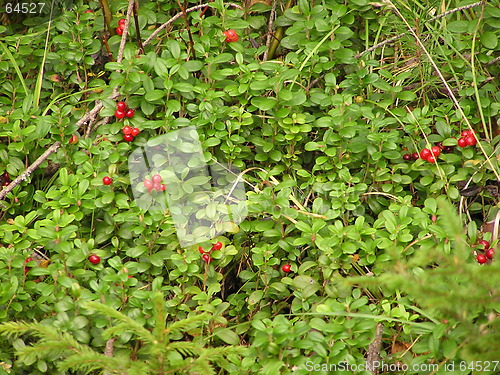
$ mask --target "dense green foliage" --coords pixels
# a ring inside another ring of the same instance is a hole
[[[63,374],[66,367],[83,374],[82,359],[61,346],[58,351],[23,351],[39,339],[69,344],[75,339],[91,359],[104,354],[107,338],[116,337],[113,353],[132,374],[137,363],[149,363],[151,373],[165,374],[170,370],[245,374],[310,373],[311,367],[343,363],[362,366],[378,322],[384,325],[381,358],[386,363],[410,366],[403,374],[420,374],[424,365],[442,366],[455,362],[460,375],[478,370],[473,361],[499,361],[500,265],[494,260],[479,266],[474,245],[483,238],[497,245],[492,233],[480,230],[482,224],[497,217],[499,192],[488,188],[500,180],[498,122],[500,103],[498,51],[500,13],[498,0],[457,11],[462,1],[395,2],[402,19],[390,6],[362,0],[299,0],[286,9],[285,2],[277,1],[275,27],[285,30],[275,57],[264,61],[271,6],[259,1],[249,10],[216,1],[176,19],[139,51],[137,29],[142,42],[182,9],[200,2],[155,1],[140,1],[136,26],[132,21],[121,62],[117,62],[121,35],[102,41],[104,23],[98,1],[75,1],[49,24],[47,18],[27,17],[22,23],[6,22],[0,29],[0,172],[13,180],[58,140],[62,146],[5,197],[0,217],[0,343],[0,373]],[[206,156],[241,169],[247,182],[248,216],[236,229],[200,244],[206,248],[220,240],[224,245],[204,263],[196,246],[181,249],[170,214],[141,209],[134,199],[127,161],[131,153],[155,137],[189,126],[196,127]],[[453,147],[434,162],[404,160],[402,156],[439,143]],[[127,1],[110,1],[113,30],[126,13]],[[456,147],[461,131],[473,128],[479,140],[477,146]],[[132,118],[115,119],[116,100],[124,100],[136,112]],[[103,106],[96,124],[76,123],[101,100]],[[124,124],[141,130],[132,142],[123,141]],[[160,350],[155,339],[165,340],[165,362],[149,362]],[[222,31],[235,29],[240,40],[228,43]],[[375,49],[360,53],[400,33],[406,34]],[[476,194],[460,195],[464,187],[478,186]],[[100,256],[100,264],[89,263],[91,253]],[[449,83],[452,92],[447,92],[439,75]],[[111,185],[103,185],[105,175],[114,179]],[[282,272],[283,264],[291,264],[291,273]],[[175,328],[166,339],[161,329]],[[418,40],[409,32],[405,21],[415,30]],[[79,135],[76,144],[68,143],[72,135]],[[106,42],[114,58],[106,56]],[[120,97],[110,99],[116,87]]]

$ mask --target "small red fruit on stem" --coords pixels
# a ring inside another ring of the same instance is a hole
[[[123,35],[123,28],[119,27],[118,27],[115,29],[116,33],[116,34],[121,35],[119,36]]]
[[[100,258],[100,257],[94,254],[93,254],[91,255],[90,255],[88,259],[91,262],[89,263],[95,264],[99,264],[101,259]]]
[[[288,264],[286,264],[282,266],[282,271],[286,273],[289,273],[291,270],[291,266]]]
[[[111,185],[112,181],[112,178],[108,177],[110,176],[105,176],[102,181],[103,181],[103,184],[106,185]]]
[[[487,262],[487,257],[483,254],[478,254],[476,257],[476,259],[479,264],[483,264]]]
[[[421,149],[420,156],[423,160],[427,160],[430,155],[431,157],[431,151],[429,149],[425,148],[422,151]]]
[[[134,116],[135,112],[133,109],[129,109],[125,112],[125,116],[128,118],[132,118]]]
[[[477,143],[477,141],[474,135],[470,135],[466,137],[465,138],[466,144],[469,146],[475,146]]]
[[[78,136],[74,135],[72,135],[69,141],[70,144],[74,144],[78,143]]]
[[[125,113],[124,111],[116,110],[115,113],[115,117],[118,119],[123,119],[125,117]]]
[[[123,134],[131,134],[132,132],[132,128],[129,126],[127,125],[123,127],[122,130]]]
[[[232,29],[230,29],[223,32],[224,33],[222,34],[226,36],[226,42],[234,42],[238,41],[239,37],[236,31]]]
[[[137,128],[132,128],[131,132],[131,136],[132,135],[135,137],[139,135],[140,134],[140,130]]]
[[[489,260],[493,259],[495,253],[495,249],[491,248],[490,248],[486,250],[485,255]]]
[[[210,255],[206,253],[205,252],[202,256],[203,261],[207,263],[207,264],[211,262],[212,259]]]
[[[127,108],[127,104],[123,101],[119,101],[118,103],[117,101],[116,109],[121,111],[125,112]]]
[[[216,243],[212,245],[212,251],[216,251],[221,249],[223,246],[222,242],[219,241],[217,242]]]
[[[438,146],[433,146],[431,149],[431,151],[435,158],[437,158],[441,153],[441,148]]]
[[[157,174],[155,174],[152,178],[153,183],[160,183],[162,182],[162,178],[161,175]]]
[[[148,179],[145,179],[143,182],[145,188],[149,190],[153,188],[154,185],[152,181]]]
[[[467,143],[466,138],[463,137],[461,138],[457,141],[458,146],[462,148],[466,147],[467,145]]]
[[[130,134],[124,134],[123,137],[124,141],[128,142],[132,142],[134,140],[134,136]]]
[[[484,246],[484,249],[488,249],[490,246],[490,242],[486,240],[482,240],[478,242],[480,243],[479,244]]]

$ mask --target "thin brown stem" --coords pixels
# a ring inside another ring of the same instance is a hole
[[[143,47],[144,47],[151,42],[150,41],[156,37],[161,31],[162,30],[182,16],[184,15],[184,12],[179,12],[181,13],[178,13],[169,20],[162,25],[151,34],[146,40],[143,45]],[[209,3],[205,3],[186,9],[185,8],[185,13],[187,13],[211,6],[211,4]],[[241,10],[245,10],[240,5],[232,3],[227,3],[227,5]]]
[[[41,164],[49,157],[49,155],[56,151],[60,146],[61,142],[57,141],[51,146],[34,162],[23,172],[14,180],[0,192],[0,201],[2,201],[9,192],[10,192],[23,181],[27,179],[38,167]]]

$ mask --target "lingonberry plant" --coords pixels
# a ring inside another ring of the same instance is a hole
[[[387,364],[400,367],[428,363],[438,366],[429,371],[444,372],[446,364],[499,360],[493,342],[499,342],[498,298],[499,263],[495,256],[499,230],[498,103],[498,10],[493,2],[441,2],[439,7],[424,8],[417,1],[380,3],[365,1],[238,1],[234,2],[116,1],[89,2],[73,0],[70,8],[61,1],[41,14],[0,13],[0,368],[13,374],[115,373],[310,373],[309,367],[346,362],[359,368],[374,356]],[[234,218],[240,213],[224,204],[242,197],[222,192],[219,187],[243,181],[247,189],[242,195],[248,215],[241,223]],[[178,129],[194,129],[194,145],[175,135]],[[130,37],[122,41],[126,17],[130,22]],[[193,245],[182,247],[180,241],[190,235]],[[241,172],[220,174],[221,165]],[[479,369],[466,367],[460,373],[471,374]],[[137,172],[131,166],[142,163],[147,166]]]

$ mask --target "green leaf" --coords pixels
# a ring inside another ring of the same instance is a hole
[[[258,303],[262,298],[264,294],[265,293],[261,290],[257,290],[253,292],[252,292],[248,298],[248,304],[250,305],[254,305]]]
[[[222,53],[222,54],[215,55],[217,56],[213,59],[212,63],[216,64],[228,62],[232,60],[233,59],[233,55],[229,53]]]
[[[233,331],[228,328],[219,328],[215,330],[214,334],[226,343],[226,344],[233,345],[239,345],[240,341],[240,339],[238,335]]]
[[[163,98],[165,94],[165,92],[161,90],[152,90],[154,91],[147,92],[144,96],[145,100],[150,103],[153,102],[157,101]]]
[[[275,106],[277,102],[275,98],[255,97],[254,96],[251,100],[251,104],[258,108],[259,109],[265,111],[267,111],[271,109]]]
[[[188,72],[193,72],[201,70],[203,66],[203,62],[195,60],[191,60],[184,63],[183,66]]]
[[[105,69],[113,72],[124,69],[123,68],[123,66],[121,63],[115,62],[109,62],[105,64]]]
[[[416,95],[414,92],[410,91],[404,91],[400,92],[395,96],[399,99],[407,101],[412,101],[416,99]]]
[[[493,50],[497,48],[498,42],[498,37],[495,33],[488,31],[483,33],[482,33],[480,37],[482,43],[485,48]]]

